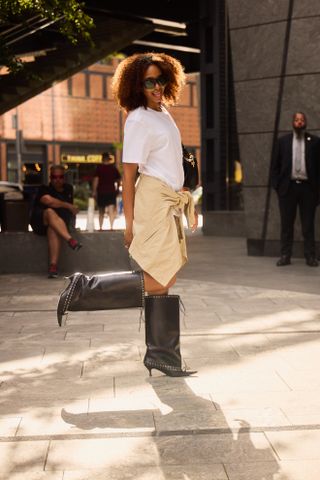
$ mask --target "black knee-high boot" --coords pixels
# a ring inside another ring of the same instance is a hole
[[[150,295],[145,297],[146,344],[147,350],[144,359],[144,364],[151,374],[152,369],[156,369],[169,376],[175,377],[188,376],[197,372],[184,370],[181,367],[180,338],[180,328],[179,295],[174,295],[154,296]]]
[[[88,276],[81,273],[76,273],[69,278],[70,282],[66,289],[61,293],[57,309],[57,317],[59,325],[62,326],[62,319],[64,314],[69,311],[85,311],[106,310],[128,308],[139,307],[143,307],[144,303],[144,288],[143,273],[139,271],[135,272],[129,271],[127,272],[116,272],[104,274]]]

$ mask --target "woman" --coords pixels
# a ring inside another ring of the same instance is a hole
[[[77,282],[73,279],[60,300],[58,308],[58,319],[65,311],[79,309],[93,305],[91,298],[95,297],[96,305],[100,302],[93,293],[98,290],[97,279],[101,292],[101,282],[111,285],[113,289],[112,300],[105,301],[105,308],[123,308],[131,305],[125,305],[120,300],[119,289],[127,302],[138,283],[138,273],[141,282],[143,299],[141,303],[136,296],[136,304],[130,306],[139,306],[142,302],[145,308],[147,352],[143,361],[151,376],[152,368],[171,376],[186,376],[192,373],[181,368],[179,312],[180,299],[178,295],[168,295],[169,288],[175,283],[177,273],[187,260],[182,214],[186,213],[188,223],[193,231],[198,227],[191,194],[182,190],[184,179],[182,160],[182,150],[180,134],[165,106],[176,103],[185,80],[185,76],[180,62],[166,54],[145,53],[132,55],[120,63],[113,78],[113,92],[119,104],[128,114],[125,126],[123,153],[123,200],[126,223],[124,242],[130,254],[139,267],[130,279],[128,288],[128,274],[124,273],[123,286],[120,274],[105,282],[105,276],[83,277]],[[137,171],[141,174],[135,187]],[[114,306],[115,298],[119,298],[118,306]],[[103,285],[102,292],[109,289]],[[76,300],[69,302],[70,296]],[[113,288],[115,282],[118,288]],[[144,297],[144,290],[148,295]]]

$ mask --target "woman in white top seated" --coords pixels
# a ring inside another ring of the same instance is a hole
[[[175,282],[177,273],[187,260],[185,237],[181,215],[186,214],[188,224],[193,231],[198,227],[191,194],[183,189],[184,179],[181,138],[177,126],[165,106],[176,104],[185,80],[185,74],[179,61],[166,54],[146,53],[132,55],[119,64],[115,73],[112,86],[114,95],[120,106],[128,114],[124,129],[122,194],[126,226],[124,234],[124,242],[137,266],[136,271],[123,273],[123,283],[120,274],[88,277],[73,278],[60,301],[63,305],[60,309],[61,315],[68,310],[123,308],[143,305],[145,309],[147,351],[143,361],[150,374],[153,368],[171,376],[185,376],[195,373],[183,369],[181,363],[179,313],[180,299],[178,295],[169,295],[168,290]],[[114,299],[102,301],[98,298],[97,290],[111,293]],[[135,294],[138,283],[142,286],[142,300]],[[114,297],[119,298],[118,304]]]

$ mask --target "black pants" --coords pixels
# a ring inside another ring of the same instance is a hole
[[[299,206],[299,211],[304,241],[304,253],[305,257],[316,256],[315,247],[315,236],[314,229],[315,213],[317,202],[317,195],[308,182],[295,183],[295,181],[291,181],[287,194],[284,196],[279,196],[279,203],[281,222],[281,255],[291,257],[292,253],[293,240],[294,236],[294,225],[296,217],[297,209]]]

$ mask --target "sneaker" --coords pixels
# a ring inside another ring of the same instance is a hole
[[[75,239],[74,238],[70,238],[68,241],[68,243],[69,247],[76,251],[80,249],[82,246],[82,244]]]
[[[56,264],[50,264],[48,271],[48,278],[56,278],[58,277],[58,273],[57,266]]]

